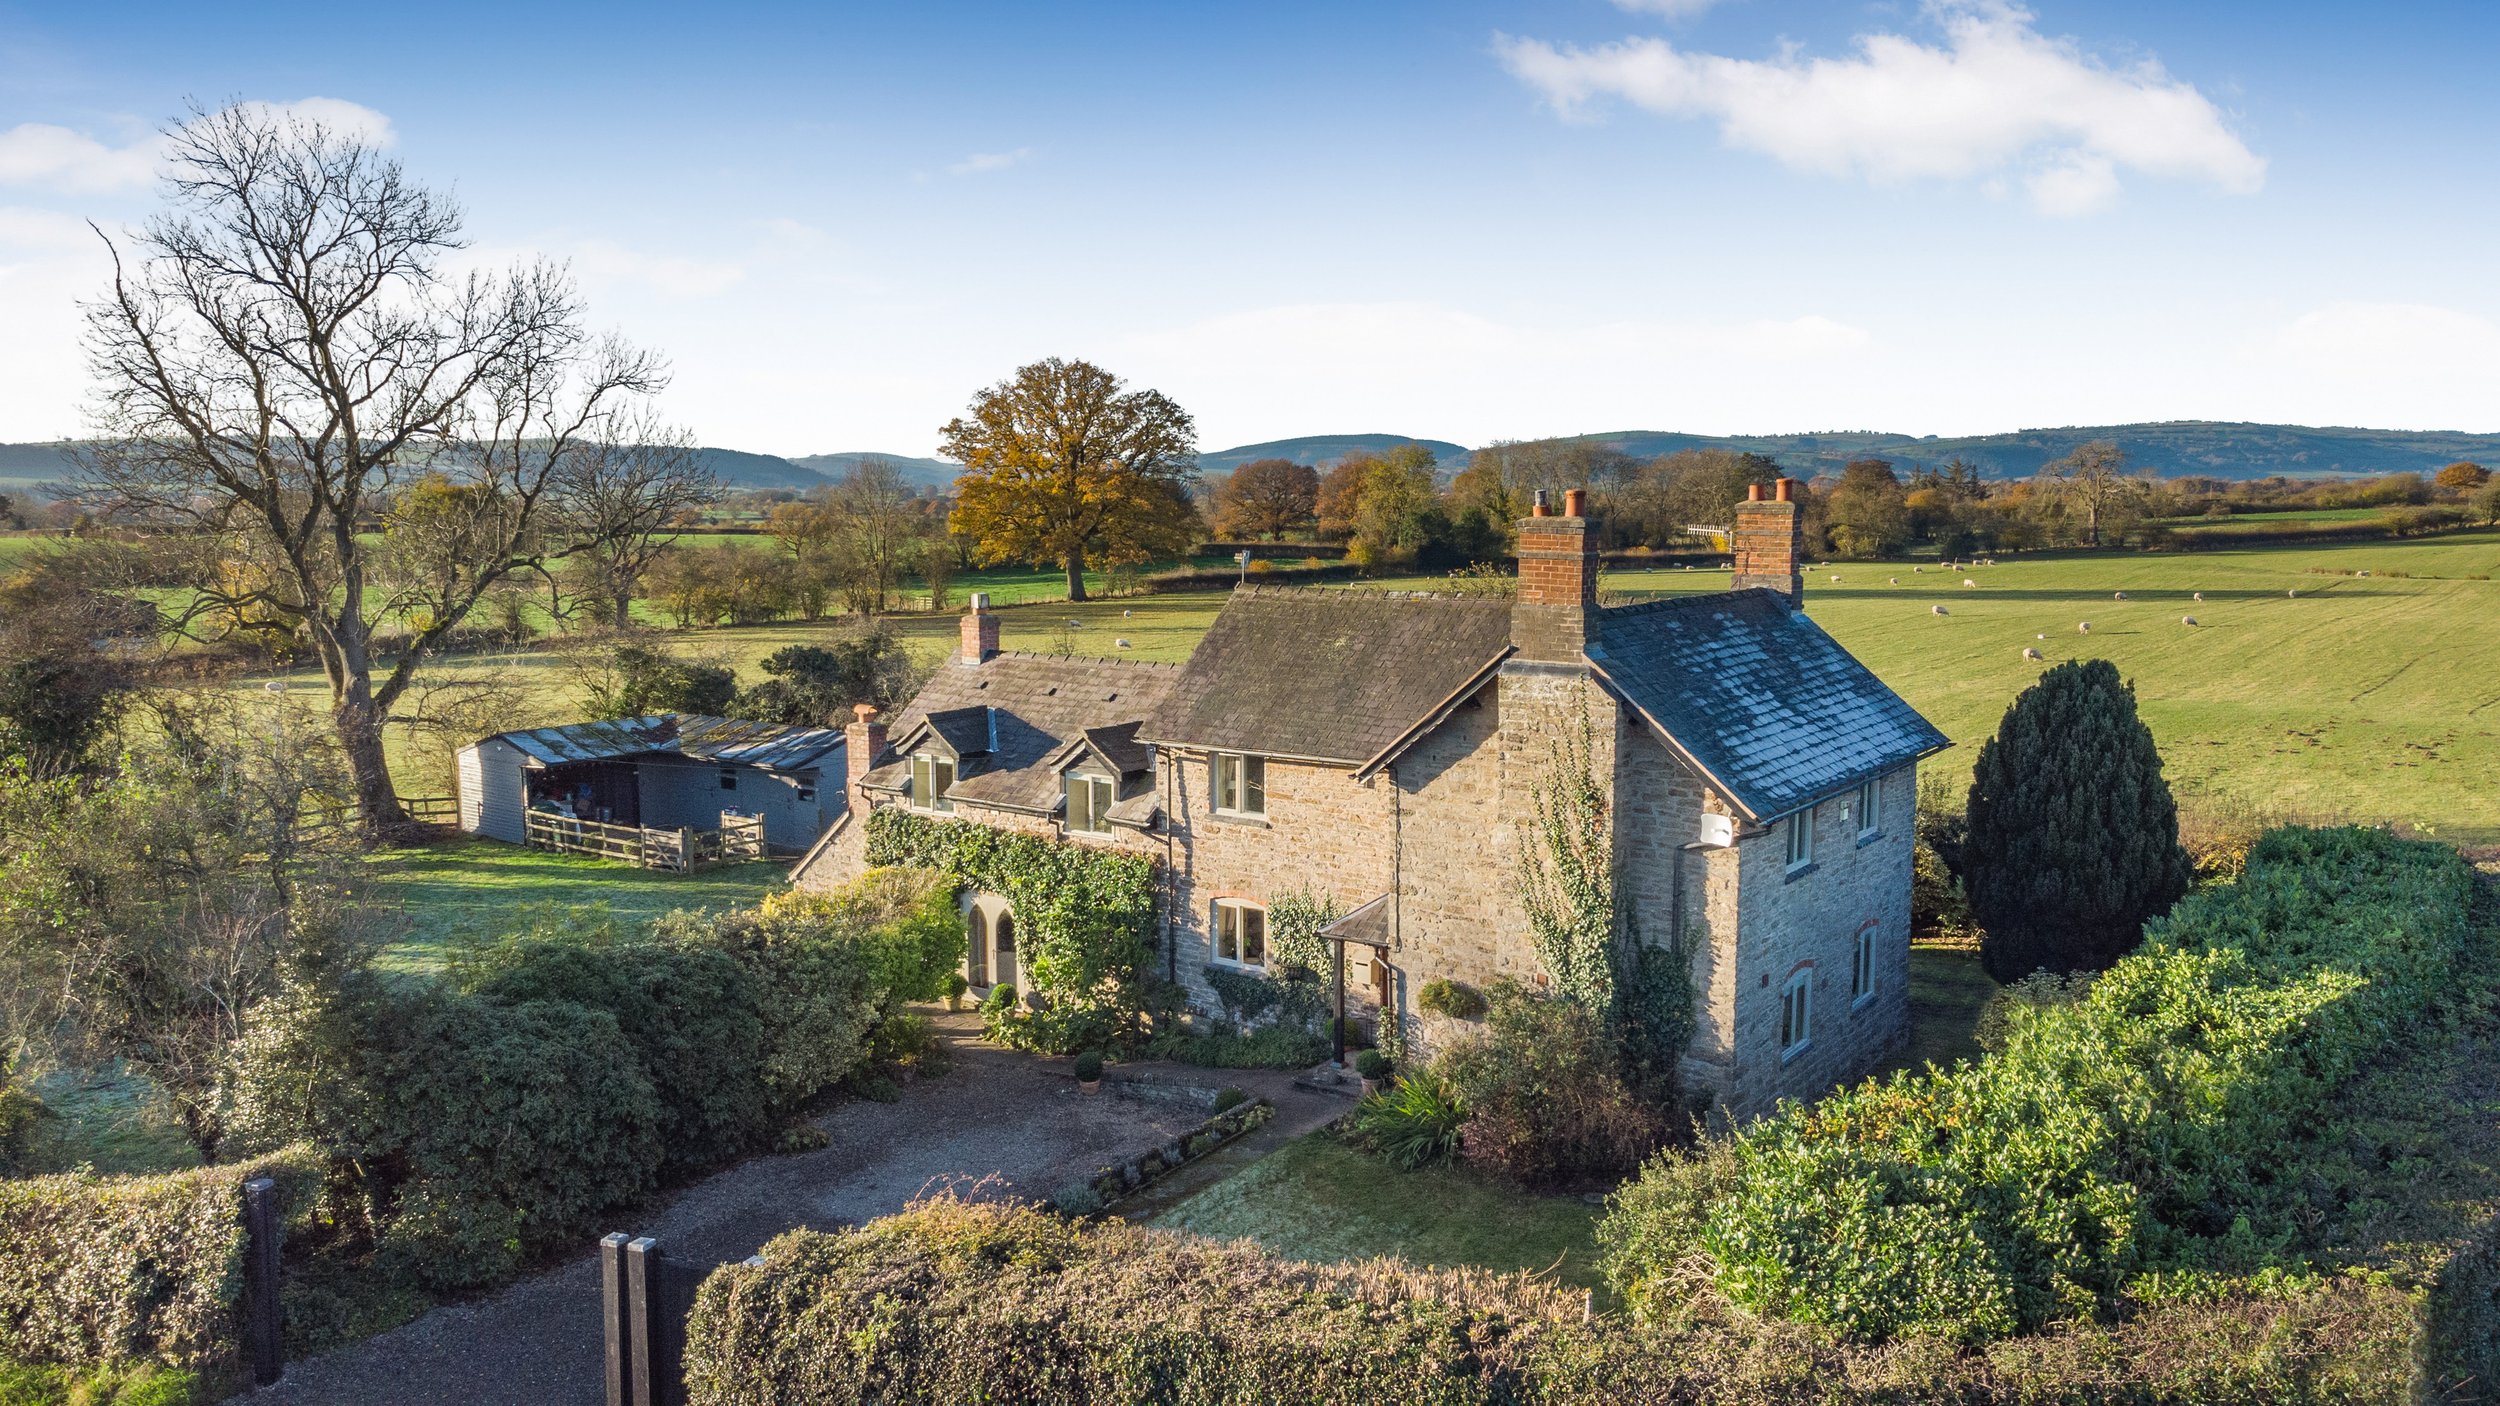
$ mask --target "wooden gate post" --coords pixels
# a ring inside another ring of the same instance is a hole
[[[630,1406],[632,1385],[631,1365],[632,1333],[628,1309],[626,1250],[630,1237],[621,1232],[609,1234],[599,1242],[604,1340],[605,1406]]]
[[[660,1379],[659,1345],[660,1245],[650,1236],[630,1240],[624,1248],[626,1272],[630,1357],[630,1406],[667,1406]]]
[[[282,1374],[283,1354],[280,1278],[281,1228],[273,1178],[259,1177],[242,1184],[246,1244],[245,1249],[246,1346],[255,1385],[267,1385],[277,1382]]]

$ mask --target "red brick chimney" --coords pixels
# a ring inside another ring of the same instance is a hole
[[[1761,484],[1749,485],[1747,501],[1737,506],[1731,540],[1734,562],[1732,589],[1767,588],[1784,594],[1793,606],[1801,604],[1804,549],[1802,506],[1797,500],[1797,480],[1783,476],[1777,481],[1767,502]]]
[[[845,727],[845,786],[849,806],[865,811],[865,804],[860,784],[884,751],[888,729],[884,722],[876,720],[878,710],[872,703],[854,704],[854,720]]]
[[[1596,607],[1597,552],[1592,523],[1586,515],[1586,490],[1574,488],[1564,494],[1564,515],[1553,517],[1546,493],[1539,489],[1530,516],[1517,522],[1518,595],[1512,613],[1512,640],[1522,658],[1552,662],[1578,662],[1589,637],[1590,614]]]
[[[961,639],[960,663],[976,665],[1000,653],[1000,627],[998,617],[989,610],[989,597],[984,591],[971,594],[969,611],[960,619]]]

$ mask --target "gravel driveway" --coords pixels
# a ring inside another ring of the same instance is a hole
[[[966,1015],[939,1017],[956,1061],[948,1075],[909,1086],[899,1104],[845,1103],[818,1120],[832,1141],[818,1152],[759,1158],[682,1190],[661,1205],[612,1217],[612,1229],[656,1236],[672,1257],[721,1261],[743,1258],[781,1231],[803,1226],[826,1228],[894,1212],[923,1190],[951,1179],[998,1175],[1015,1191],[1040,1198],[1065,1181],[1193,1125],[1205,1116],[1202,1110],[1160,1102],[1078,1094],[1062,1061],[1047,1061],[978,1043],[976,1020]],[[443,1403],[447,1406],[600,1406],[603,1396],[598,1274],[588,1237],[580,1257],[486,1298],[439,1309],[403,1327],[319,1358],[289,1364],[281,1383],[236,1399],[253,1403]],[[1283,1078],[1192,1069],[1190,1079],[1277,1091],[1283,1122],[1316,1123]]]

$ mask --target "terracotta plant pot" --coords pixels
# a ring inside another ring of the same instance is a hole
[[[1098,1094],[1101,1086],[1101,1081],[1098,1079],[1090,1081],[1078,1081],[1078,1087],[1082,1093],[1089,1096]]]
[[[1378,1092],[1382,1081],[1371,1078],[1362,1078],[1360,1081],[1361,1091],[1364,1096],[1368,1097]]]

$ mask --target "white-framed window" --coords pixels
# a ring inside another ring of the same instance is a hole
[[[1262,756],[1218,753],[1214,756],[1212,766],[1212,791],[1214,807],[1218,813],[1263,817],[1266,813],[1265,762]]]
[[[1851,991],[1853,1004],[1864,1002],[1875,995],[1877,987],[1877,948],[1879,928],[1869,927],[1859,931],[1854,944]]]
[[[1857,790],[1855,805],[1858,837],[1863,839],[1875,836],[1881,829],[1880,803],[1881,785],[1880,777],[1863,782]]]
[[[1216,900],[1211,911],[1215,959],[1220,963],[1264,969],[1267,964],[1265,941],[1266,914],[1264,908],[1256,904],[1235,900]]]
[[[1115,798],[1116,785],[1110,778],[1091,775],[1069,775],[1064,780],[1065,824],[1071,833],[1103,834],[1110,830],[1107,814]]]
[[[1792,873],[1812,865],[1814,854],[1814,809],[1810,807],[1788,817],[1785,822],[1786,868]]]
[[[1805,1048],[1810,1039],[1813,995],[1812,968],[1806,968],[1794,974],[1783,989],[1781,1000],[1780,1029],[1781,1052],[1783,1059],[1793,1056]]]
[[[927,811],[949,812],[953,808],[946,794],[955,779],[955,762],[950,758],[924,752],[915,754],[912,759],[911,805],[915,808]]]

